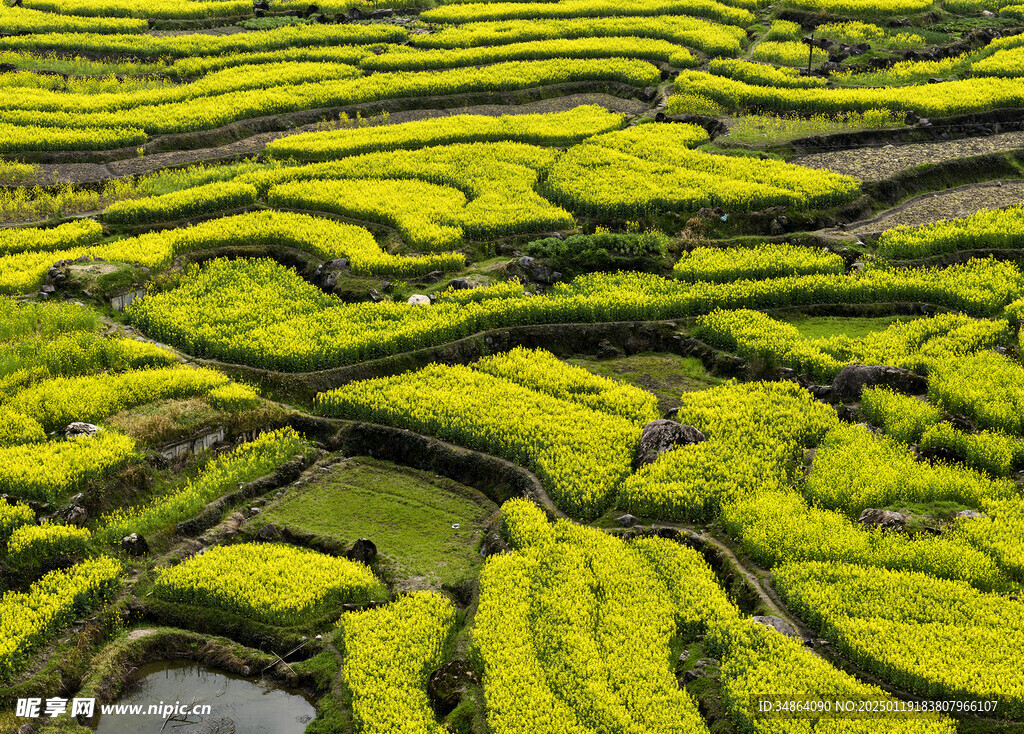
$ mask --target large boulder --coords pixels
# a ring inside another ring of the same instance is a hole
[[[93,424],[82,422],[73,422],[64,429],[65,438],[71,438],[83,436],[90,437],[103,430],[102,428]]]
[[[259,528],[256,534],[257,538],[268,542],[277,540],[281,533],[280,529],[278,528],[276,524],[271,522]]]
[[[516,262],[516,269],[524,275],[528,280],[545,285],[550,285],[562,279],[562,274],[547,266],[542,264],[532,257],[527,256],[519,258]]]
[[[910,395],[924,394],[927,390],[927,382],[924,377],[905,369],[882,365],[870,365],[854,364],[844,367],[836,376],[832,384],[834,396],[843,402],[856,402],[860,400],[861,394],[865,387],[884,386],[896,391]]]
[[[955,519],[964,519],[971,520],[982,519],[988,517],[984,513],[974,510],[962,510],[956,514]]]
[[[407,302],[410,305],[423,306],[427,306],[431,305],[431,301],[429,297],[425,295],[419,294],[415,294],[410,296]]]
[[[858,518],[858,522],[867,528],[878,528],[890,530],[903,530],[909,521],[911,517],[892,511],[873,508],[864,509]]]
[[[145,555],[149,552],[149,547],[144,537],[136,533],[132,533],[122,539],[121,546],[122,550],[128,555],[134,557],[139,557]]]
[[[368,539],[364,538],[359,538],[346,553],[346,557],[350,560],[357,561],[369,565],[377,558],[377,549],[374,543]]]
[[[755,616],[751,617],[752,621],[774,629],[782,634],[790,637],[799,638],[800,636],[792,626],[784,620],[776,616],[770,615],[765,616]]]
[[[634,463],[634,468],[639,468],[647,464],[652,463],[664,452],[677,446],[699,443],[705,440],[704,434],[694,427],[665,419],[657,419],[646,424],[643,429]]]
[[[318,266],[314,272],[311,279],[314,285],[329,293],[334,291],[339,275],[344,273],[350,271],[350,261],[346,258],[338,258],[338,259],[327,261]]]

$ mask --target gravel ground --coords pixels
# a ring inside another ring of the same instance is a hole
[[[1015,149],[1024,148],[1024,130],[990,136],[929,143],[916,143],[899,146],[889,145],[878,148],[863,148],[808,155],[792,159],[792,163],[816,169],[828,169],[867,181],[875,181],[888,178],[906,169],[927,163],[934,163]]]
[[[874,234],[899,226],[918,226],[942,220],[966,217],[984,209],[994,209],[1021,204],[1024,200],[1024,180],[1011,179],[964,186],[941,192],[927,194],[910,199],[899,206],[881,213],[873,219],[851,225],[844,232],[851,234]]]

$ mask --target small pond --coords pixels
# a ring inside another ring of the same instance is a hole
[[[137,674],[138,684],[119,698],[114,705],[139,705],[144,713],[151,706],[211,706],[208,715],[171,716],[169,721],[161,714],[101,713],[98,706],[92,725],[97,734],[157,734],[162,731],[178,734],[302,734],[316,713],[313,705],[301,692],[284,689],[270,684],[207,668],[190,661],[155,661],[140,667]]]

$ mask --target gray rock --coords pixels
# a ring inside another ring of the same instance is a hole
[[[812,385],[807,388],[814,398],[821,401],[828,402],[833,397],[834,391],[832,385]]]
[[[517,269],[521,272],[530,280],[541,284],[550,285],[562,279],[562,274],[547,266],[541,264],[532,257],[520,257],[516,264]]]
[[[910,519],[908,516],[893,511],[871,508],[867,508],[859,515],[858,522],[868,528],[878,528],[892,530],[903,530]]]
[[[333,292],[337,286],[337,279],[338,273],[333,271],[325,272],[318,276],[314,274],[314,281],[320,288],[326,292]]]
[[[256,535],[260,540],[270,541],[274,540],[279,536],[280,532],[279,528],[273,523],[267,523],[258,530]]]
[[[631,514],[627,514],[620,516],[617,520],[620,525],[624,527],[632,527],[638,524],[639,519]]]
[[[703,659],[696,661],[693,668],[684,673],[684,682],[691,682],[703,676],[712,671],[716,664],[716,661],[709,659]]]
[[[350,264],[348,258],[339,258],[322,263],[316,269],[311,278],[312,283],[326,292],[332,292],[336,286],[339,273],[350,270]]]
[[[598,359],[611,359],[624,356],[624,351],[612,344],[609,340],[605,339],[598,343],[598,349],[596,355]]]
[[[634,469],[654,462],[662,453],[677,446],[699,443],[705,440],[704,434],[692,426],[682,424],[666,419],[657,419],[646,424],[643,429],[634,463]]]
[[[776,616],[769,615],[767,616],[756,616],[750,617],[753,621],[763,625],[774,629],[784,635],[798,639],[799,636],[795,629],[786,621]]]
[[[409,297],[407,302],[409,305],[424,306],[429,306],[431,303],[430,299],[428,296],[420,294],[415,294]]]
[[[978,511],[974,510],[964,510],[957,513],[955,517],[957,519],[981,519],[987,517],[987,515]]]
[[[139,557],[145,555],[149,552],[149,547],[144,537],[136,533],[132,533],[121,540],[121,549],[130,556],[135,557]]]
[[[449,287],[455,290],[466,290],[471,289],[474,287],[468,278],[456,278],[449,282]]]
[[[902,368],[880,365],[873,366],[858,364],[845,366],[836,376],[832,384],[834,394],[841,402],[855,402],[859,400],[864,387],[883,386],[910,395],[924,394],[927,390],[927,382],[924,377]]]
[[[346,553],[346,557],[350,560],[357,561],[369,565],[376,559],[377,553],[377,548],[373,542],[365,538],[359,538]]]
[[[82,422],[73,422],[64,429],[65,437],[70,438],[82,436],[90,437],[103,430],[102,428],[93,424]]]
[[[85,526],[89,518],[87,510],[83,507],[77,504],[73,504],[56,512],[56,517],[65,525],[81,527]]]

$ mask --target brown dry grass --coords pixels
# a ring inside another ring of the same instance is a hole
[[[158,446],[196,436],[223,425],[227,433],[234,434],[252,430],[278,422],[284,417],[285,411],[274,404],[264,403],[252,409],[238,412],[223,411],[211,406],[204,397],[185,399],[167,400],[149,404],[114,415],[106,422],[109,426],[130,436],[141,445]]]

